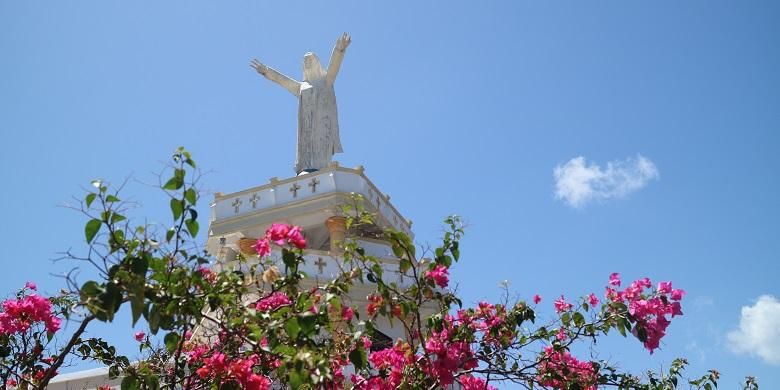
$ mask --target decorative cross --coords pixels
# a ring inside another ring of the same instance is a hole
[[[256,208],[257,203],[260,199],[260,198],[257,193],[254,193],[250,199],[249,200],[252,204],[253,209]]]
[[[301,187],[296,183],[292,183],[294,184],[290,187],[289,191],[293,193],[293,198],[297,197],[297,191],[301,189]]]
[[[234,212],[237,213],[239,212],[240,204],[241,206],[242,202],[240,198],[236,198],[232,203],[231,206],[235,207],[234,208]]]
[[[319,271],[319,275],[323,273],[323,268],[328,264],[321,258],[323,257],[318,257],[317,262],[316,260],[314,264],[318,267]]]
[[[312,188],[312,193],[315,193],[316,191],[316,186],[321,183],[320,182],[316,177],[314,178],[312,178],[312,179],[308,185],[308,186]]]

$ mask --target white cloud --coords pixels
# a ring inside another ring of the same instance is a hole
[[[732,331],[727,334],[729,348],[736,353],[745,353],[759,357],[769,364],[780,365],[780,301],[775,297],[768,295],[761,295],[753,306],[743,306],[741,310],[741,316],[738,329]]]
[[[659,178],[659,173],[654,163],[640,154],[636,158],[608,162],[605,169],[594,163],[588,164],[583,156],[575,157],[562,165],[558,165],[554,170],[555,186],[555,196],[573,207],[578,208],[585,206],[589,202],[623,197],[646,186],[650,181]]]

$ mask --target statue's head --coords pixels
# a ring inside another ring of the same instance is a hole
[[[310,81],[317,80],[325,78],[326,73],[321,64],[317,56],[313,52],[309,52],[304,55],[303,64],[303,81]]]

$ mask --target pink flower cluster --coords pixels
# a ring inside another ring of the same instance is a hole
[[[574,357],[567,351],[557,351],[551,346],[546,346],[540,357],[538,368],[538,374],[537,379],[540,385],[557,389],[565,389],[574,388],[586,390],[597,390],[597,375],[591,362],[584,361],[580,361]]]
[[[257,302],[255,306],[256,310],[264,312],[273,311],[277,309],[282,306],[291,304],[291,301],[287,295],[283,292],[277,291],[268,296],[262,298]]]
[[[374,294],[367,296],[368,303],[366,307],[366,311],[369,316],[375,316],[378,311],[384,304],[384,300],[382,296]]]
[[[560,313],[571,310],[573,306],[573,304],[569,303],[564,299],[566,298],[562,295],[558,299],[554,301],[554,306],[557,313]]]
[[[496,388],[487,384],[484,379],[466,375],[458,378],[459,381],[463,390],[496,390]]]
[[[271,382],[268,377],[255,373],[253,369],[258,364],[260,360],[258,356],[254,354],[248,357],[230,358],[221,352],[214,352],[205,357],[203,356],[206,352],[206,347],[201,346],[192,351],[188,356],[191,364],[195,362],[202,361],[202,366],[196,370],[197,376],[203,380],[217,380],[222,384],[231,382],[235,382],[240,385],[242,389],[257,390],[267,390],[271,388]]]
[[[448,280],[449,276],[447,267],[443,265],[437,265],[432,269],[425,272],[424,276],[428,279],[433,281],[437,285],[442,288],[446,288],[448,284]]]
[[[294,246],[299,249],[306,249],[306,241],[300,227],[291,225],[275,223],[268,228],[265,236],[257,240],[257,241],[253,247],[260,257],[267,256],[270,252],[270,243],[272,242],[280,246],[287,244]]]
[[[346,306],[342,306],[341,316],[344,321],[348,322],[352,320],[354,316],[354,311],[352,307]]]
[[[686,293],[681,289],[672,289],[672,282],[660,282],[655,291],[650,290],[653,284],[648,277],[632,282],[630,286],[621,291],[608,286],[606,290],[606,298],[613,302],[621,302],[627,305],[629,313],[637,325],[632,332],[635,336],[639,337],[640,330],[645,333],[644,347],[652,352],[659,347],[661,338],[666,335],[666,330],[671,322],[666,315],[674,317],[682,314],[680,301]],[[610,276],[610,285],[617,287],[621,284],[619,274],[615,273]]]
[[[425,342],[425,348],[428,358],[413,352],[409,344],[399,341],[392,347],[370,353],[368,360],[380,374],[366,379],[360,375],[352,375],[351,379],[358,390],[384,390],[397,389],[404,379],[404,370],[414,366],[419,367],[428,377],[436,379],[439,386],[444,387],[454,384],[457,379],[465,390],[488,389],[495,389],[486,383],[484,379],[474,377],[470,375],[458,375],[460,371],[476,368],[478,363],[469,341],[456,339],[461,326],[467,326],[477,329],[488,329],[502,321],[491,319],[496,317],[496,308],[484,302],[479,309],[459,312],[460,320],[448,315],[443,320],[441,331],[432,331]],[[365,348],[370,347],[370,343],[366,343]]]
[[[494,305],[483,301],[478,304],[477,309],[463,310],[459,310],[457,314],[457,319],[460,325],[468,327],[474,331],[483,333],[483,341],[493,345],[507,345],[517,336],[513,328],[504,326],[507,324],[507,316],[506,309],[501,305]]]
[[[18,299],[8,299],[2,303],[3,312],[0,312],[0,335],[7,335],[26,332],[36,323],[43,323],[47,331],[51,333],[57,332],[60,328],[61,320],[53,315],[51,301],[47,298],[39,296],[35,294],[31,294]]]
[[[212,285],[216,282],[217,278],[217,274],[207,267],[203,266],[199,266],[196,271],[200,274],[202,278]]]
[[[443,327],[440,332],[432,331],[426,342],[425,347],[426,352],[435,355],[432,360],[430,366],[424,366],[423,370],[430,375],[438,379],[439,384],[443,386],[451,385],[454,381],[454,374],[460,369],[469,370],[477,367],[478,363],[468,341],[453,340],[456,330],[452,316],[447,315],[443,323]]]
[[[398,342],[393,347],[373,352],[369,356],[369,360],[375,369],[382,371],[387,374],[383,376],[374,376],[367,379],[360,375],[352,375],[351,380],[357,390],[389,390],[398,388],[403,380],[403,374],[404,368],[408,365],[414,365],[415,357],[408,344]]]

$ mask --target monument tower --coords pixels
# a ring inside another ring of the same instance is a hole
[[[355,194],[362,196],[364,208],[375,215],[376,228],[399,230],[411,235],[411,224],[390,202],[390,197],[378,189],[366,175],[362,166],[351,168],[342,167],[332,159],[333,154],[342,152],[339,131],[334,84],[350,40],[349,34],[344,33],[336,42],[327,69],[323,69],[315,53],[304,54],[302,81],[297,81],[254,59],[250,65],[261,75],[286,89],[298,98],[297,152],[295,166],[295,175],[285,179],[271,178],[268,182],[255,187],[226,194],[217,193],[212,206],[206,249],[217,257],[218,264],[224,267],[236,266],[236,260],[239,253],[250,259],[257,254],[250,248],[272,223],[282,222],[302,227],[307,243],[303,271],[313,279],[330,280],[340,273],[340,243],[347,233],[345,224],[346,219],[341,212],[343,205],[353,203]],[[354,232],[353,237],[367,253],[382,260],[386,273],[396,275],[399,284],[403,284],[403,275],[398,274],[398,264],[389,244],[368,233]],[[351,292],[349,304],[364,308],[371,286],[357,286]],[[391,340],[404,336],[399,329],[393,329],[388,322],[385,327],[380,323],[378,329]],[[272,253],[271,258],[278,258],[280,253]]]

